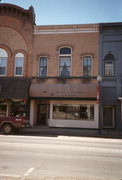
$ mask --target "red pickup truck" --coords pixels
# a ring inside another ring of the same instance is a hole
[[[22,128],[24,127],[28,127],[30,126],[29,123],[29,119],[27,117],[19,116],[0,116],[0,130],[1,128],[5,135],[6,134],[11,134],[12,132],[16,132]]]

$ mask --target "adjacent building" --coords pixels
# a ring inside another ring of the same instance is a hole
[[[31,7],[27,10],[17,6],[9,4],[2,4],[1,2],[0,7],[0,116],[10,116],[23,115],[25,116],[29,114],[29,96],[28,96],[30,81],[32,70],[32,50],[34,25],[35,21],[34,12],[32,7]]]
[[[122,68],[121,70],[122,62],[122,23],[102,23],[104,24],[100,24],[100,73],[102,77],[101,88],[101,108],[100,112],[101,112],[100,120],[102,123],[102,128],[113,128],[118,130],[122,129],[122,78]]]

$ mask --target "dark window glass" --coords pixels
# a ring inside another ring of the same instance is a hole
[[[71,48],[61,48],[60,50],[60,54],[71,54]]]
[[[60,76],[70,76],[71,62],[71,57],[69,56],[62,56],[61,58],[60,56],[59,65],[59,70]]]
[[[92,60],[90,56],[87,56],[83,58],[83,76],[91,76],[91,68]]]
[[[39,75],[41,77],[46,77],[47,75],[47,58],[46,57],[42,57],[40,58],[40,62]]]
[[[105,76],[114,76],[114,69],[115,59],[113,55],[111,54],[107,54],[109,55],[106,55],[104,60],[105,62],[105,68],[104,73],[105,71]]]
[[[73,120],[94,120],[94,106],[92,105],[71,105],[63,104],[65,105],[58,104],[54,104],[53,107],[53,119],[58,119]]]

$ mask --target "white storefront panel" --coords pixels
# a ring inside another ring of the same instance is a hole
[[[58,119],[54,118],[53,111],[54,104],[50,104],[50,116],[48,120],[48,126],[53,127],[63,127],[78,128],[92,128],[97,129],[98,127],[98,104],[94,104],[90,105],[94,108],[94,114],[93,119],[80,119],[78,120],[74,119],[76,120],[70,119]]]

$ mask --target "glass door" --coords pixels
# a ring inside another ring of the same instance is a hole
[[[114,120],[115,122],[114,118],[115,120],[114,115],[114,107],[112,106],[104,106],[103,109],[103,128],[114,128],[115,127],[115,123]]]
[[[37,109],[37,124],[44,125],[46,125],[47,113],[47,104],[38,104]]]

